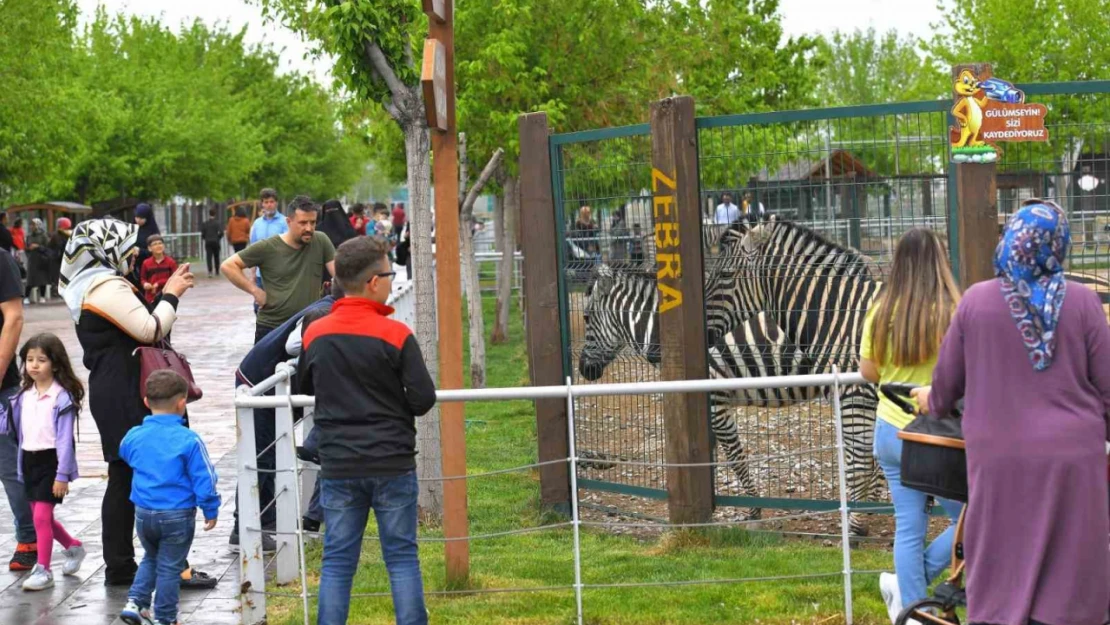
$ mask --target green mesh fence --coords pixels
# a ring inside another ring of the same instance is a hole
[[[1024,201],[1033,198],[1051,198],[1068,213],[1072,236],[1072,245],[1068,266],[1071,279],[1082,282],[1099,292],[1110,312],[1110,163],[1110,81],[1091,82],[1024,86],[1027,102],[1043,103],[1048,110],[1045,120],[1050,139],[1043,143],[1003,143],[997,180],[1000,224]]]
[[[660,348],[634,340],[622,318],[639,307],[647,306],[644,315],[655,318],[648,301],[628,299],[606,305],[612,314],[594,316],[591,340],[587,337],[591,279],[602,262],[620,283],[639,276],[650,259],[653,224],[651,202],[651,142],[647,125],[639,126],[553,136],[551,142],[554,191],[558,226],[560,230],[559,256],[561,269],[565,367],[576,383],[608,383],[658,380],[658,368],[643,357],[647,351]],[[577,398],[575,408],[580,482],[585,486],[630,493],[663,495],[665,487],[665,471],[656,468],[613,464],[612,460],[664,463],[664,434],[661,396]],[[596,364],[595,373],[585,378],[580,363],[584,349]]]

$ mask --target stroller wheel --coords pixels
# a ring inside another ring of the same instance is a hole
[[[955,606],[949,606],[943,601],[936,599],[924,599],[904,608],[894,625],[906,625],[915,622],[921,625],[961,625],[955,610]]]

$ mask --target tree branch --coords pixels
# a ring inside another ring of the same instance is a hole
[[[374,41],[367,40],[364,45],[365,52],[374,70],[386,84],[393,96],[394,104],[403,102],[409,91],[397,76],[381,48]]]
[[[468,171],[467,140],[466,133],[458,133],[458,139],[457,148],[459,167],[459,184],[460,214],[463,214],[463,204],[467,191],[467,187],[469,174]]]
[[[479,194],[497,169],[504,155],[504,149],[498,148],[492,156],[476,181],[467,194],[462,207],[463,212],[471,210]]]

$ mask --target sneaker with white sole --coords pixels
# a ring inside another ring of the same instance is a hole
[[[902,603],[897,578],[894,573],[880,573],[879,580],[879,589],[888,611],[888,614],[892,624],[896,622],[902,610]]]
[[[22,585],[23,590],[28,591],[40,591],[54,586],[53,576],[50,570],[40,564],[36,564],[31,573],[24,581]]]
[[[62,566],[62,571],[64,575],[75,575],[79,570],[87,554],[83,545],[76,545],[63,551],[65,558],[64,562]]]
[[[129,625],[153,625],[149,609],[140,608],[134,600],[129,599],[127,603],[120,614],[120,620]]]

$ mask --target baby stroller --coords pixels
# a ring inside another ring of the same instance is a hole
[[[951,418],[939,419],[924,415],[916,417],[898,436],[903,442],[901,465],[901,480],[903,485],[926,493],[934,497],[940,497],[967,504],[968,493],[966,455],[959,412]],[[935,588],[933,596],[904,607],[894,625],[905,625],[912,620],[925,625],[961,625],[956,609],[967,605],[966,591],[963,586],[964,561],[963,534],[966,511],[965,505],[957,522],[953,544],[952,558],[949,577]],[[906,400],[915,386],[903,384],[880,384],[880,392],[907,413],[914,414],[913,406]]]

